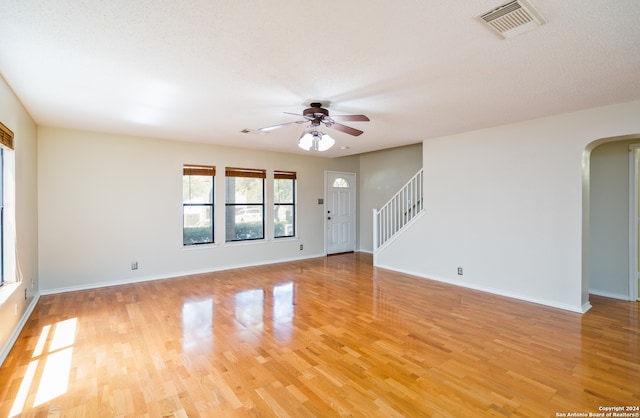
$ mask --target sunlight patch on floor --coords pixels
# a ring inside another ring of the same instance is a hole
[[[77,325],[77,318],[73,318],[51,325],[47,325],[42,328],[32,356],[33,360],[29,363],[10,413],[11,417],[19,415],[23,412],[28,400],[30,388],[36,384],[38,388],[33,403],[33,408],[41,405],[67,392]]]

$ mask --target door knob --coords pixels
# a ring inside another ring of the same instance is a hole
[[[331,220],[331,217],[327,217],[328,220]]]

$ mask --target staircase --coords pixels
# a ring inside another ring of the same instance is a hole
[[[373,209],[373,241],[374,264],[375,264],[375,254],[382,249],[424,213],[423,190],[423,170],[421,169],[379,210]]]

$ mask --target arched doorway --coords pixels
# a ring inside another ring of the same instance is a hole
[[[583,238],[587,259],[582,261],[587,273],[586,288],[589,293],[625,300],[638,300],[638,191],[639,183],[637,166],[640,158],[640,148],[633,145],[640,145],[640,135],[628,135],[619,137],[606,138],[590,143],[586,150],[585,167],[585,197],[583,204],[585,234]]]

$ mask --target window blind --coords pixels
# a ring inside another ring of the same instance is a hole
[[[266,178],[266,170],[262,169],[241,168],[231,167],[227,167],[225,172],[227,177],[241,177],[262,178],[262,179]]]
[[[275,170],[274,173],[274,179],[284,179],[295,180],[297,177],[296,172],[287,171]]]
[[[215,176],[216,172],[215,166],[191,165],[184,165],[183,170],[183,175],[189,175],[210,176]]]
[[[0,121],[0,143],[1,145],[10,149],[13,150],[13,143],[14,133],[8,128],[3,124]]]

